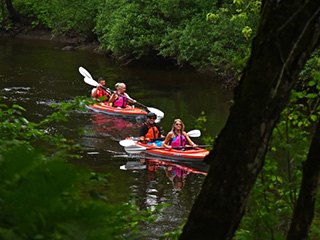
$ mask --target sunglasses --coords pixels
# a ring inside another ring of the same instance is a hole
[[[182,124],[181,123],[177,123],[174,125],[178,126],[182,126]]]
[[[154,119],[155,120],[157,118],[153,117],[147,117],[150,119]]]

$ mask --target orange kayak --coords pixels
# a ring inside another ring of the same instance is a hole
[[[96,112],[104,113],[106,114],[120,116],[146,116],[147,114],[147,112],[139,108],[120,108],[109,106],[103,103],[99,104],[95,104],[87,106],[87,108]]]
[[[147,145],[140,142],[136,142],[135,146],[139,148],[144,149],[144,153],[154,156],[158,156],[158,157],[174,159],[179,160],[190,160],[195,161],[193,160],[201,161],[203,160],[205,156],[209,154],[209,151],[205,149],[201,148],[188,148],[188,147],[181,149],[169,149],[161,147],[155,147],[151,145]]]

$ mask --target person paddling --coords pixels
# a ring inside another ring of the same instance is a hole
[[[184,130],[184,126],[185,127],[181,119],[175,119],[172,126],[172,130],[168,133],[165,139],[162,144],[162,147],[169,148],[177,147],[181,147],[186,146],[187,142],[190,146],[196,147],[198,146],[194,143],[193,142]]]
[[[131,100],[131,99],[127,93],[125,93],[126,89],[126,85],[123,83],[118,83],[116,84],[115,85],[116,90],[117,89],[111,96],[109,100],[109,104],[112,106],[122,108],[131,108],[131,106],[127,105],[127,102],[133,103],[137,102],[135,100]]]
[[[140,140],[142,141],[146,141],[146,142],[156,138],[165,137],[161,134],[161,130],[158,124],[155,123],[155,121],[157,117],[155,113],[151,112],[150,111],[147,115],[147,121],[144,123],[143,124],[140,129]],[[151,142],[148,142],[147,145],[152,145],[150,144],[157,146],[161,146],[162,142],[160,139]]]
[[[92,97],[97,99],[98,98],[104,97],[103,100],[105,102],[109,99],[110,95],[107,91],[102,88],[103,87],[97,86],[99,87],[93,88],[91,93]],[[105,80],[101,77],[99,77],[98,81],[99,85],[103,86],[104,88],[105,86]]]

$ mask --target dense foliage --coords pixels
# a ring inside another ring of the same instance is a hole
[[[91,41],[95,38],[99,40],[102,49],[109,50],[119,59],[127,60],[140,58],[144,56],[160,56],[174,61],[181,65],[190,65],[199,69],[211,69],[219,73],[233,72],[241,69],[249,53],[250,43],[255,31],[260,1],[256,0],[240,1],[223,1],[223,5],[218,1],[204,1],[168,0],[164,1],[144,0],[133,1],[127,0],[96,0],[84,1],[74,0],[70,1],[62,0],[45,1],[29,0],[12,0],[13,5],[18,12],[29,19],[33,27],[45,27],[52,30],[52,34],[66,34],[70,36],[82,36]],[[2,15],[2,28],[14,28],[6,19],[7,15],[3,8]]]
[[[212,65],[219,69],[227,69],[235,66],[235,59],[243,57],[248,53],[248,43],[242,33],[242,23],[239,21],[231,21],[232,15],[236,11],[236,7],[232,4],[226,4],[225,8],[218,9],[213,1],[155,1],[151,0],[147,1],[119,1],[109,0],[104,7],[98,19],[95,31],[99,37],[103,47],[110,49],[116,56],[135,57],[140,57],[144,55],[156,54],[177,60],[180,65],[189,64],[196,67],[203,67]],[[214,23],[206,19],[206,14],[211,11],[219,12],[219,20]]]
[[[108,239],[134,239],[139,236],[139,229],[137,224],[141,221],[154,221],[154,213],[159,213],[161,206],[157,206],[155,210],[140,211],[133,201],[118,205],[109,205],[105,195],[98,191],[99,186],[107,184],[107,178],[94,174],[89,171],[77,168],[73,165],[67,163],[67,159],[78,156],[69,153],[75,146],[62,136],[48,133],[49,126],[56,121],[66,121],[68,116],[72,116],[71,110],[81,109],[85,102],[82,98],[77,98],[74,103],[62,103],[55,106],[57,111],[38,123],[29,122],[23,115],[24,109],[16,104],[10,107],[4,104],[0,105],[0,226],[0,239]],[[41,143],[42,147],[36,147]]]

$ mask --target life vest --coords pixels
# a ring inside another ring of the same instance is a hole
[[[103,97],[104,96],[109,97],[109,95],[106,91],[102,89],[103,90],[98,90],[97,95],[97,97]]]
[[[172,131],[174,135],[174,138],[171,140],[170,145],[173,147],[177,147],[184,146],[186,145],[186,141],[187,141],[185,136],[182,133],[180,136],[173,131]]]
[[[127,104],[128,98],[123,95],[119,96],[118,97],[115,101],[114,101],[112,106],[117,107],[125,108]],[[118,91],[115,92],[118,93]]]
[[[153,139],[154,138],[158,138],[160,137],[160,133],[157,127],[156,126],[152,126],[152,128],[149,124],[143,123],[147,126],[148,130],[147,135],[146,133],[145,138]]]

